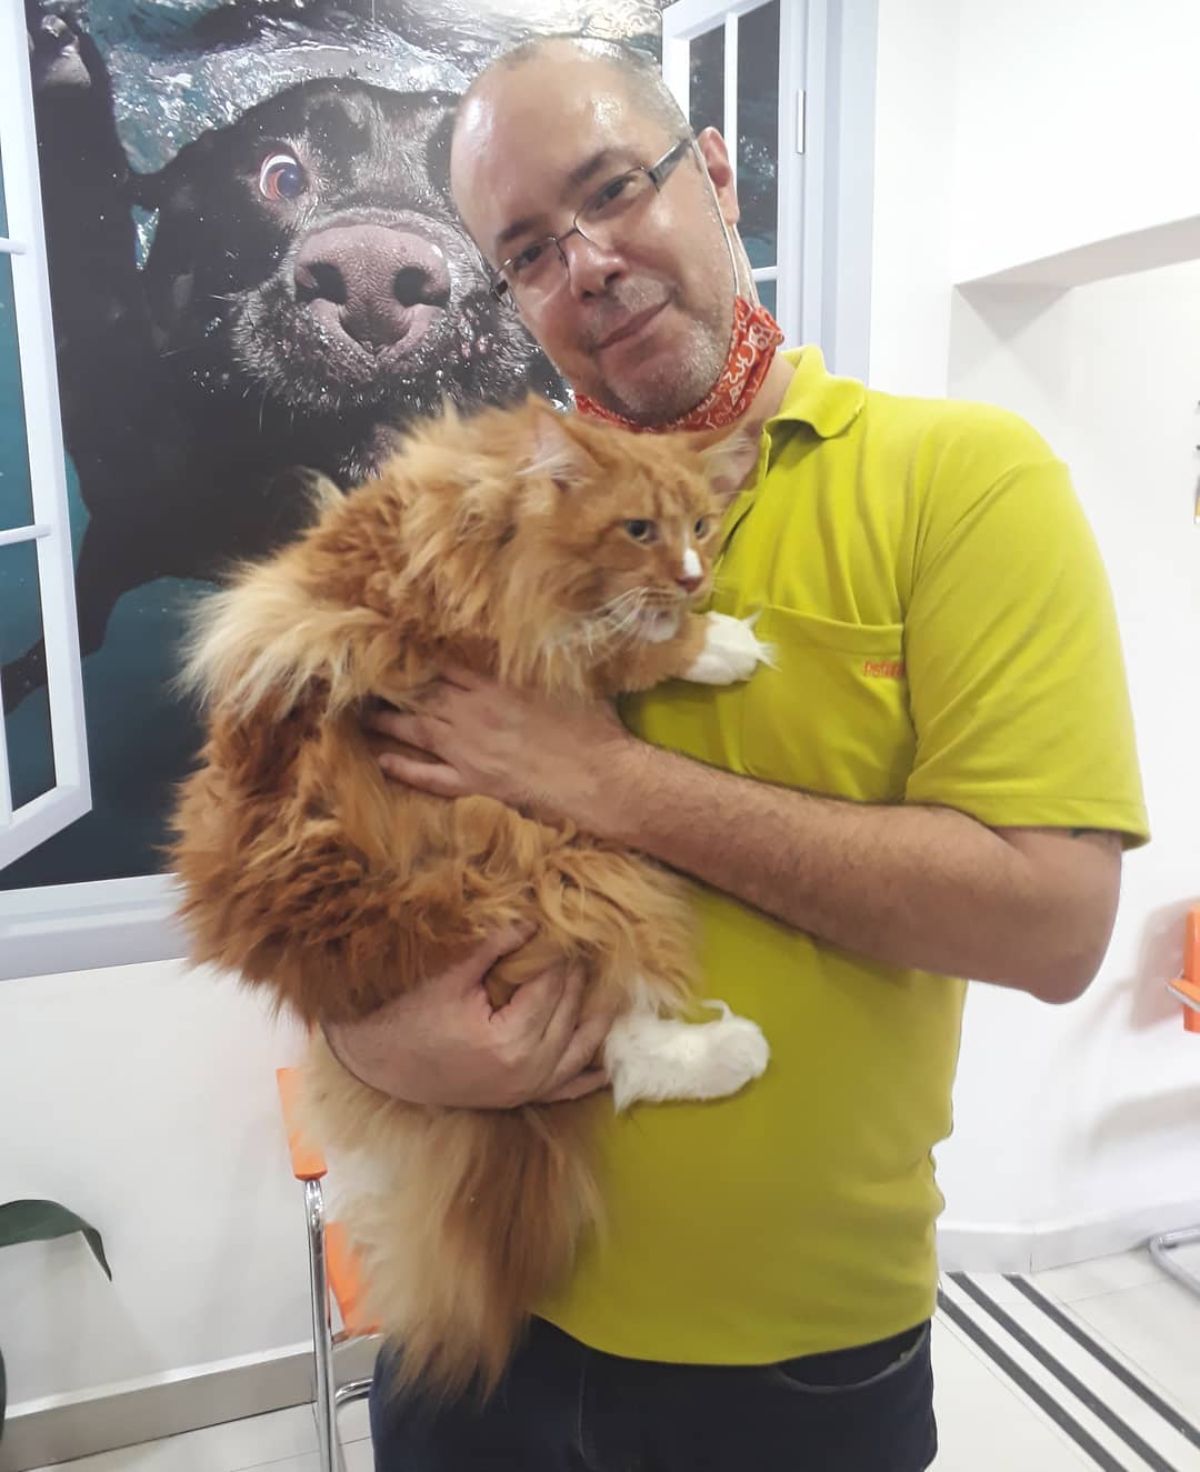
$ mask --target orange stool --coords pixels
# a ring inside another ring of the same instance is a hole
[[[1167,987],[1182,1003],[1185,1030],[1200,1034],[1200,905],[1193,907],[1186,916],[1183,975],[1169,982]],[[1171,1249],[1200,1241],[1200,1226],[1161,1234],[1150,1240],[1148,1247],[1153,1258],[1164,1271],[1193,1292],[1200,1294],[1200,1277],[1180,1264],[1171,1256]]]
[[[364,1312],[361,1270],[342,1223],[326,1220],[322,1181],[328,1170],[322,1152],[303,1136],[298,1108],[299,1070],[280,1067],[276,1076],[294,1176],[304,1185],[308,1238],[314,1354],[315,1406],[318,1425],[320,1472],[338,1472],[341,1457],[336,1415],[339,1407],[368,1395],[370,1380],[353,1380],[337,1386],[334,1357],[335,1348],[350,1339],[375,1335],[379,1331]],[[336,1301],[343,1328],[334,1333],[332,1323],[332,1303]]]
[[[1186,918],[1183,975],[1168,983],[1168,988],[1182,1001],[1185,1030],[1200,1033],[1200,905],[1191,909]]]

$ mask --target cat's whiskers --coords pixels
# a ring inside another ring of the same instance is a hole
[[[604,647],[620,642],[637,627],[646,606],[648,590],[638,587],[626,591],[610,600],[586,620],[582,626],[587,633],[590,648],[597,644]]]
[[[604,655],[614,646],[622,642],[637,625],[645,605],[647,590],[638,586],[616,595],[566,628],[560,629],[550,641],[550,648],[559,652],[575,652],[582,649],[590,662]]]

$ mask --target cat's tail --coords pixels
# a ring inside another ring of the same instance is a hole
[[[498,1383],[534,1305],[569,1275],[581,1235],[599,1222],[600,1202],[594,1168],[595,1098],[508,1111],[435,1110],[390,1103],[381,1111],[380,1097],[345,1075],[337,1093],[360,1090],[374,1099],[374,1114],[368,1151],[374,1168],[386,1161],[383,1175],[347,1214],[346,1224],[363,1257],[369,1308],[394,1348],[399,1379],[438,1399],[475,1391],[485,1398]]]

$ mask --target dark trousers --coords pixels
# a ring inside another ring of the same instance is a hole
[[[759,1367],[698,1367],[628,1360],[590,1350],[546,1322],[536,1321],[497,1391],[482,1410],[469,1401],[433,1408],[411,1393],[392,1397],[389,1357],[381,1354],[370,1403],[376,1472],[924,1472],[936,1454],[929,1324],[876,1344]]]

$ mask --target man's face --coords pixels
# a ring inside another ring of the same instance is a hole
[[[517,295],[522,317],[551,359],[577,390],[640,423],[662,423],[687,412],[708,393],[722,369],[730,342],[735,284],[720,213],[732,227],[738,212],[723,147],[716,134],[701,139],[718,191],[720,209],[693,149],[689,151],[657,192],[650,190],[606,249],[574,235],[563,244],[569,269],[553,263],[553,284],[532,298]],[[630,101],[622,75],[605,62],[555,50],[514,70],[496,72],[467,105],[456,132],[451,164],[452,193],[468,229],[493,267],[539,238],[569,231],[577,208],[609,179],[634,166],[654,164],[677,140],[659,120],[643,115]]]

